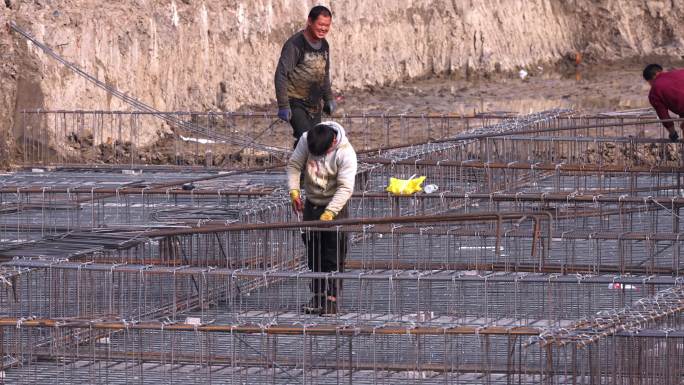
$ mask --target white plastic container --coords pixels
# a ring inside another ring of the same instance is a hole
[[[433,184],[429,184],[425,186],[424,187],[423,189],[425,193],[430,194],[437,191],[439,189],[437,185]]]

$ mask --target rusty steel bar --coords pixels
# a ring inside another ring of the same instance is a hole
[[[612,128],[621,126],[644,125],[651,125],[660,124],[663,122],[679,122],[684,121],[684,118],[672,118],[674,119],[656,120],[642,120],[619,123],[614,123],[577,125],[566,127],[560,126],[560,127],[525,129],[506,132],[480,133],[474,134],[461,134],[448,138],[436,139],[416,144],[440,143],[484,139],[510,136],[515,135],[537,135],[541,133],[558,132],[603,128]],[[387,146],[359,151],[358,153],[363,155],[400,148],[402,146]],[[668,139],[662,139],[660,143],[669,143]],[[559,120],[563,119],[561,116]]]
[[[600,172],[621,173],[675,173],[684,171],[681,166],[645,166],[623,165],[595,165],[583,163],[579,164],[561,163],[538,163],[512,162],[508,163],[500,162],[484,162],[476,160],[454,161],[426,160],[414,160],[396,161],[391,159],[381,158],[366,158],[364,162],[386,165],[431,166],[457,167],[461,168],[484,169],[536,170],[541,171],[580,172],[592,172],[596,173]]]
[[[260,111],[244,112],[225,111],[221,112],[191,111],[158,111],[160,112],[140,111],[102,110],[56,110],[24,109],[19,112],[29,114],[101,114],[124,115],[156,115],[160,113],[173,115],[200,116],[205,115],[229,117],[263,117],[271,119],[279,118],[277,113]],[[518,116],[514,114],[497,114],[479,113],[475,115],[445,114],[428,113],[426,114],[409,114],[363,113],[348,113],[333,115],[329,117],[333,119],[360,118],[384,118],[437,119],[506,119]],[[608,117],[595,116],[596,119],[612,119]]]
[[[331,221],[323,221],[319,220],[295,222],[249,224],[214,225],[189,228],[152,230],[145,233],[146,237],[159,237],[177,235],[201,234],[231,231],[280,229],[297,228],[332,228],[337,226],[356,225],[392,224],[413,223],[462,222],[484,222],[500,220],[511,220],[540,214],[535,212],[494,212],[492,213],[427,215],[374,218],[360,218],[338,219]]]
[[[556,192],[540,193],[529,192],[511,193],[500,192],[482,193],[465,193],[449,192],[428,194],[420,193],[409,195],[394,195],[388,192],[354,192],[352,198],[417,200],[462,199],[478,199],[499,202],[534,202],[538,203],[551,202],[572,203],[576,202],[595,203],[631,203],[645,205],[684,205],[684,197],[676,196],[648,196],[642,197],[629,195],[615,196],[600,194],[578,193],[560,193]],[[178,187],[161,188],[157,187],[123,187],[119,188],[101,187],[24,187],[17,185],[0,187],[0,193],[43,194],[104,194],[135,195],[146,194],[213,196],[250,196],[254,197],[271,195],[278,189],[269,187],[242,189],[209,189],[201,187],[188,191]],[[623,189],[606,191],[606,193],[615,193],[635,191],[646,192],[664,190],[679,190],[679,185],[669,185],[653,188]]]
[[[301,325],[222,325],[218,324],[196,325],[181,323],[167,323],[155,321],[127,322],[119,320],[106,321],[98,320],[58,319],[38,319],[0,318],[0,327],[31,328],[63,328],[121,330],[156,330],[202,332],[253,334],[293,335],[343,335],[347,336],[364,335],[469,335],[479,334],[486,335],[510,335],[539,336],[540,328],[528,327],[518,327],[490,326],[479,327],[455,325],[450,327],[392,326],[370,327],[335,325],[313,325],[309,326]]]
[[[551,276],[542,273],[528,274],[524,272],[507,272],[510,274],[491,274],[486,270],[474,275],[467,271],[451,270],[417,271],[415,275],[411,271],[369,270],[360,273],[356,271],[336,272],[314,272],[280,269],[268,271],[256,268],[229,268],[199,267],[187,265],[148,265],[117,263],[109,264],[93,262],[45,261],[16,259],[2,264],[7,267],[30,268],[47,268],[56,270],[113,272],[155,276],[161,275],[186,276],[207,276],[267,279],[287,278],[292,279],[307,279],[311,278],[322,279],[358,280],[377,281],[416,281],[453,282],[457,281],[470,282],[554,282],[574,285],[580,283],[594,283],[598,284],[613,283],[666,286],[681,282],[680,278],[665,275],[654,277],[651,272],[646,276],[618,275],[608,273],[580,275],[572,274]]]
[[[597,267],[596,265],[578,264],[573,265],[546,263],[541,267],[537,264],[504,262],[498,263],[460,263],[438,262],[401,262],[375,259],[371,261],[349,260],[345,261],[345,269],[360,270],[451,270],[469,271],[473,270],[497,272],[522,272],[556,274],[593,274]],[[624,274],[647,275],[655,274],[664,275],[672,275],[682,273],[684,269],[642,267],[638,265],[630,266],[614,266],[602,265],[599,270],[604,274]]]

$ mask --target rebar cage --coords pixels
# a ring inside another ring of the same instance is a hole
[[[350,218],[329,223],[300,221],[290,210],[282,164],[288,153],[277,136],[259,137],[259,127],[274,119],[268,115],[179,113],[173,119],[185,119],[207,129],[204,139],[190,142],[178,131],[170,143],[180,150],[164,166],[149,167],[135,136],[156,114],[101,112],[24,112],[24,169],[0,177],[0,383],[23,384],[130,383],[229,384],[682,384],[684,345],[681,241],[681,144],[667,143],[657,122],[644,117],[576,116],[571,111],[553,110],[521,117],[387,116],[346,116],[337,118],[349,131],[360,161],[355,193],[348,203]],[[310,272],[302,237],[313,230],[347,234],[348,252],[343,269],[331,272]],[[312,279],[335,280],[340,288],[337,314],[329,318],[303,313]],[[76,164],[78,158],[54,146],[90,136],[93,147],[114,149],[104,165]],[[390,176],[406,179],[422,174],[438,191],[396,197],[383,191]],[[216,161],[229,148],[243,154],[262,152],[267,156]]]

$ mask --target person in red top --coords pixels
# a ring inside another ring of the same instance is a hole
[[[643,78],[650,84],[649,101],[655,110],[659,118],[662,120],[672,119],[667,111],[671,111],[676,114],[681,118],[684,118],[684,69],[668,71],[664,72],[662,67],[658,64],[649,64],[643,71]],[[662,122],[663,126],[668,130],[670,140],[675,143],[679,138],[673,122]],[[684,134],[684,122],[682,122],[680,126]]]

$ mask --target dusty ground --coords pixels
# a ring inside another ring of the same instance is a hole
[[[595,113],[641,109],[650,113],[650,105],[647,98],[649,87],[642,77],[642,70],[645,65],[652,62],[661,63],[666,69],[684,68],[684,58],[647,57],[639,59],[625,60],[619,62],[596,64],[582,62],[578,65],[575,58],[570,58],[552,67],[532,69],[523,79],[519,73],[482,74],[472,79],[437,77],[384,87],[368,87],[338,94],[338,113],[431,114],[448,114],[471,115],[490,112],[500,113],[525,114],[556,108],[574,109],[578,114],[590,115]],[[663,150],[654,145],[644,145],[634,154],[618,154],[608,148],[604,153],[586,154],[588,161],[597,161],[599,156],[605,163],[612,163],[622,158],[638,158],[639,162],[651,163],[658,162],[661,156],[667,161],[679,159],[679,154],[672,145]],[[289,125],[279,124],[277,135],[271,137],[286,141],[290,133]],[[250,109],[264,111],[275,110],[275,105],[254,107]]]
[[[575,109],[585,114],[649,107],[647,96],[649,89],[641,74],[643,67],[650,62],[660,62],[669,68],[684,68],[684,60],[676,60],[653,57],[607,64],[588,64],[563,63],[551,68],[538,67],[530,71],[523,81],[517,73],[487,75],[472,80],[443,77],[424,80],[382,88],[371,87],[342,94],[338,112],[382,112],[390,114],[399,113],[454,113],[466,115],[482,112],[509,112],[523,114],[559,107]]]
[[[368,87],[338,94],[338,113],[431,114],[450,114],[471,115],[490,112],[505,112],[513,114],[525,114],[559,107],[573,109],[582,114],[650,107],[647,98],[648,86],[640,75],[645,62],[661,62],[668,68],[684,67],[684,60],[677,60],[658,58],[646,58],[642,60],[605,64],[576,64],[572,59],[553,67],[532,69],[524,79],[517,73],[482,74],[472,79],[437,77],[383,87]],[[139,162],[150,164],[182,164],[205,165],[205,156],[204,152],[196,153],[193,145],[181,146],[180,159],[174,155],[178,148],[171,135],[162,135],[154,145],[139,152]],[[89,162],[116,163],[118,159],[130,159],[130,146],[125,143],[108,143],[94,146],[91,138],[69,138],[70,145],[79,150]],[[261,133],[258,142],[287,148],[292,141],[290,125],[281,122],[275,125],[270,132],[262,132],[268,124],[266,120],[255,123],[253,127],[235,127],[241,132],[247,132],[251,138]],[[249,160],[250,165],[264,164],[261,156],[234,146],[214,147],[212,164],[216,166],[227,167]],[[246,106],[243,110],[273,113],[276,105]],[[608,154],[601,154],[602,158],[609,162],[617,157]],[[586,154],[589,160],[599,154]],[[656,150],[644,149],[647,154]]]
[[[660,57],[650,57],[613,63],[594,64],[581,62],[577,65],[574,58],[569,58],[551,67],[530,69],[526,77],[522,80],[519,73],[480,74],[469,79],[444,76],[425,79],[383,87],[372,86],[337,94],[338,104],[337,114],[382,113],[387,115],[400,114],[446,114],[471,115],[490,112],[494,113],[526,114],[556,108],[574,109],[579,114],[594,114],[602,112],[650,108],[647,98],[649,87],[642,77],[641,72],[646,63],[659,62],[667,68],[684,68],[684,60]],[[277,140],[272,136],[265,136],[275,142],[289,139],[290,125],[280,124],[275,127]],[[246,110],[274,113],[276,105],[244,107]]]

